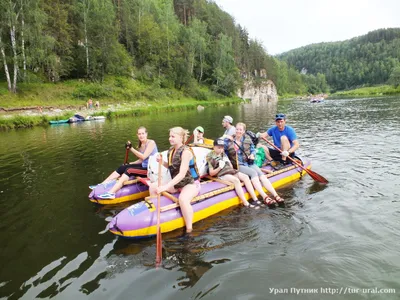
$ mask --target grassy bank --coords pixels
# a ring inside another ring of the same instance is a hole
[[[181,111],[195,109],[200,105],[204,107],[239,103],[243,100],[236,98],[229,98],[213,92],[204,87],[196,86],[190,91],[184,91],[147,84],[127,78],[115,77],[109,77],[102,84],[79,81],[70,81],[54,84],[43,83],[27,84],[20,84],[18,94],[14,95],[8,92],[5,83],[0,83],[0,107],[2,112],[0,116],[0,129],[20,128],[48,124],[50,120],[68,119],[75,113],[86,115],[103,115],[110,118],[176,111]],[[86,103],[89,98],[100,102],[100,110],[86,110]],[[37,108],[42,106],[42,112]]]
[[[355,96],[365,97],[382,96],[389,95],[387,96],[394,95],[400,95],[400,87],[399,85],[396,89],[394,86],[386,85],[379,85],[381,86],[366,87],[345,91],[339,91],[331,95],[337,97],[343,96],[346,97],[357,97]]]

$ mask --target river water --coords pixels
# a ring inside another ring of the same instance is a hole
[[[21,299],[48,298],[71,299],[326,299],[330,293],[341,293],[344,299],[398,299],[400,292],[400,242],[400,156],[398,151],[400,120],[400,98],[326,100],[323,104],[313,104],[303,101],[281,101],[277,104],[209,107],[202,111],[178,112],[137,117],[35,128],[0,133],[0,229],[1,245],[0,298]],[[162,150],[168,147],[168,128],[178,125],[192,129],[201,124],[205,128],[207,137],[214,138],[222,134],[221,118],[225,115],[232,115],[235,121],[243,121],[254,131],[265,129],[274,123],[273,118],[277,111],[288,114],[288,124],[296,128],[301,146],[300,155],[311,159],[314,171],[328,179],[330,183],[326,186],[317,185],[309,176],[279,191],[288,203],[285,208],[253,210],[236,207],[195,224],[193,237],[183,238],[180,230],[163,235],[163,266],[155,270],[155,239],[136,241],[122,240],[109,233],[98,235],[106,226],[105,218],[118,212],[129,204],[106,207],[98,206],[88,201],[88,185],[98,183],[124,160],[124,144],[127,139],[135,139],[136,128],[142,124],[149,129],[149,137],[155,139]]]

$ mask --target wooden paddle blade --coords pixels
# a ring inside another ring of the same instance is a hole
[[[156,266],[159,266],[161,264],[162,260],[162,240],[161,229],[159,228],[157,232],[156,250]]]
[[[314,180],[323,184],[327,184],[328,182],[328,180],[322,176],[315,172],[305,168],[304,169]]]

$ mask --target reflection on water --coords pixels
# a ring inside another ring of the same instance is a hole
[[[400,98],[377,99],[330,100],[318,105],[300,101],[280,101],[278,105],[271,103],[262,106],[249,104],[205,109],[201,112],[193,111],[93,122],[60,125],[1,133],[0,161],[1,241],[0,298],[21,299],[47,298],[152,299],[270,299],[269,288],[371,287],[400,289],[398,281],[400,266],[398,250],[400,204],[399,157],[397,146],[400,124]],[[161,150],[168,147],[168,128],[179,125],[191,130],[199,125],[204,126],[207,137],[214,138],[222,134],[221,118],[225,115],[232,115],[234,122],[243,121],[254,131],[264,130],[274,124],[274,115],[279,111],[288,115],[288,124],[296,128],[301,146],[299,154],[311,159],[314,171],[327,178],[330,183],[326,186],[314,182],[309,176],[279,191],[286,200],[286,206],[281,208],[253,210],[236,207],[196,223],[192,236],[185,236],[181,230],[163,235],[163,266],[155,270],[155,239],[133,241],[120,239],[108,233],[99,235],[106,225],[105,219],[117,213],[132,203],[102,207],[88,201],[89,185],[100,182],[124,160],[124,141],[134,138],[137,127],[145,125]],[[381,299],[396,299],[396,295],[385,294]],[[275,295],[274,299],[288,299],[287,295]],[[307,298],[322,299],[321,295],[306,295]]]

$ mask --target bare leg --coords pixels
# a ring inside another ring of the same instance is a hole
[[[242,187],[239,178],[233,175],[225,175],[220,178],[222,179],[233,183],[235,187],[235,190],[238,196],[242,202],[244,206],[249,206],[249,204],[246,198]]]
[[[265,188],[274,196],[272,197],[276,197],[278,194],[267,177],[265,175],[261,175],[260,177],[259,175],[260,180]]]
[[[259,177],[255,177],[251,179],[251,181],[254,187],[259,193],[262,198],[265,199],[266,195],[267,196],[262,187]]]
[[[129,180],[129,176],[125,175],[127,174],[122,174],[122,176],[121,177],[111,189],[109,192],[110,193],[115,193],[121,189],[123,185],[124,182],[128,180]]]
[[[266,158],[268,161],[272,161],[273,160],[271,156],[270,155],[268,147],[264,145],[260,144],[259,143],[257,147],[263,148],[264,150],[265,156],[266,154]]]
[[[109,175],[102,183],[105,183],[111,181],[120,177],[121,175],[115,171]]]
[[[158,183],[156,182],[154,182],[150,184],[149,187],[149,195],[152,196],[156,195],[156,188],[158,187]]]
[[[258,199],[255,192],[254,188],[251,182],[249,177],[246,174],[239,172],[235,175],[243,182],[244,182],[245,186],[251,197],[254,201],[258,201]]]
[[[189,184],[184,187],[183,188],[180,194],[179,198],[179,202],[182,214],[185,222],[186,228],[186,232],[188,233],[192,232],[193,214],[193,209],[191,204],[191,200],[195,197],[196,197],[199,191],[196,185],[197,184]]]
[[[263,147],[265,151],[265,153],[267,160],[271,161],[273,160],[271,154],[270,156],[269,148],[265,146],[263,146]]]
[[[286,151],[290,149],[290,145],[289,141],[286,136],[282,136],[281,139],[281,150],[283,151],[287,150]],[[285,162],[286,161],[286,157],[282,156],[282,160]]]

